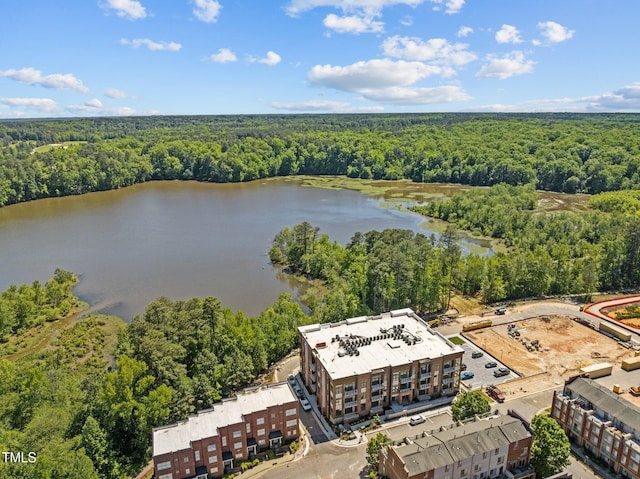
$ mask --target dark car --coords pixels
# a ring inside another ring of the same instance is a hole
[[[507,368],[502,367],[494,371],[493,375],[496,377],[500,377],[505,376],[510,374],[510,370]]]
[[[485,363],[485,368],[493,368],[497,367],[497,363],[492,361],[493,362],[489,362]]]
[[[478,351],[476,351],[472,353],[471,357],[474,358],[479,358],[483,356],[484,354],[485,353]]]
[[[465,371],[467,369],[467,365],[464,363],[462,363],[461,367],[461,371]]]
[[[461,375],[461,380],[468,380],[474,378],[474,376],[475,376],[473,372],[463,372]]]
[[[504,402],[505,398],[504,394],[501,392],[499,388],[493,385],[489,385],[486,389],[487,394],[498,402],[500,403]]]

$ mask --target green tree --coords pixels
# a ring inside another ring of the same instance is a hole
[[[537,415],[532,419],[531,426],[534,430],[534,438],[531,449],[531,464],[535,469],[537,478],[543,479],[561,471],[569,464],[570,446],[569,441],[565,433],[558,423],[552,417],[545,415]]]
[[[490,400],[480,391],[470,391],[459,396],[451,406],[452,417],[454,421],[462,421],[475,416],[484,414],[490,411]]]
[[[375,437],[368,440],[366,451],[366,457],[367,461],[371,468],[376,470],[378,469],[380,452],[384,444],[390,442],[390,437],[382,433],[378,433]]]

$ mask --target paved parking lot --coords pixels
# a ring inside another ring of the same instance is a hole
[[[494,358],[481,350],[471,343],[466,342],[461,345],[465,352],[463,358],[463,363],[467,365],[467,370],[462,372],[474,372],[474,378],[461,381],[470,388],[473,389],[485,386],[489,384],[499,384],[511,379],[519,377],[516,373],[512,372],[504,376],[495,378],[494,371],[501,367],[505,367],[498,358]],[[486,368],[485,364],[489,362],[497,362],[496,368]],[[483,356],[476,358],[472,358],[472,352],[483,352]]]

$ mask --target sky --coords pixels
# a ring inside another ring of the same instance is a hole
[[[3,2],[0,18],[0,118],[75,117],[138,115],[448,112],[640,112],[640,0],[112,0],[23,0]]]

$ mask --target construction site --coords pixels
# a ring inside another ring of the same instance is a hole
[[[531,318],[500,325],[490,326],[465,332],[463,336],[494,357],[500,359],[503,364],[520,375],[520,379],[509,381],[499,387],[507,396],[561,384],[564,380],[581,373],[581,368],[588,368],[593,365],[608,363],[619,370],[621,362],[634,354],[633,350],[623,347],[619,341],[594,329],[587,324],[582,324],[565,315],[552,315]]]

